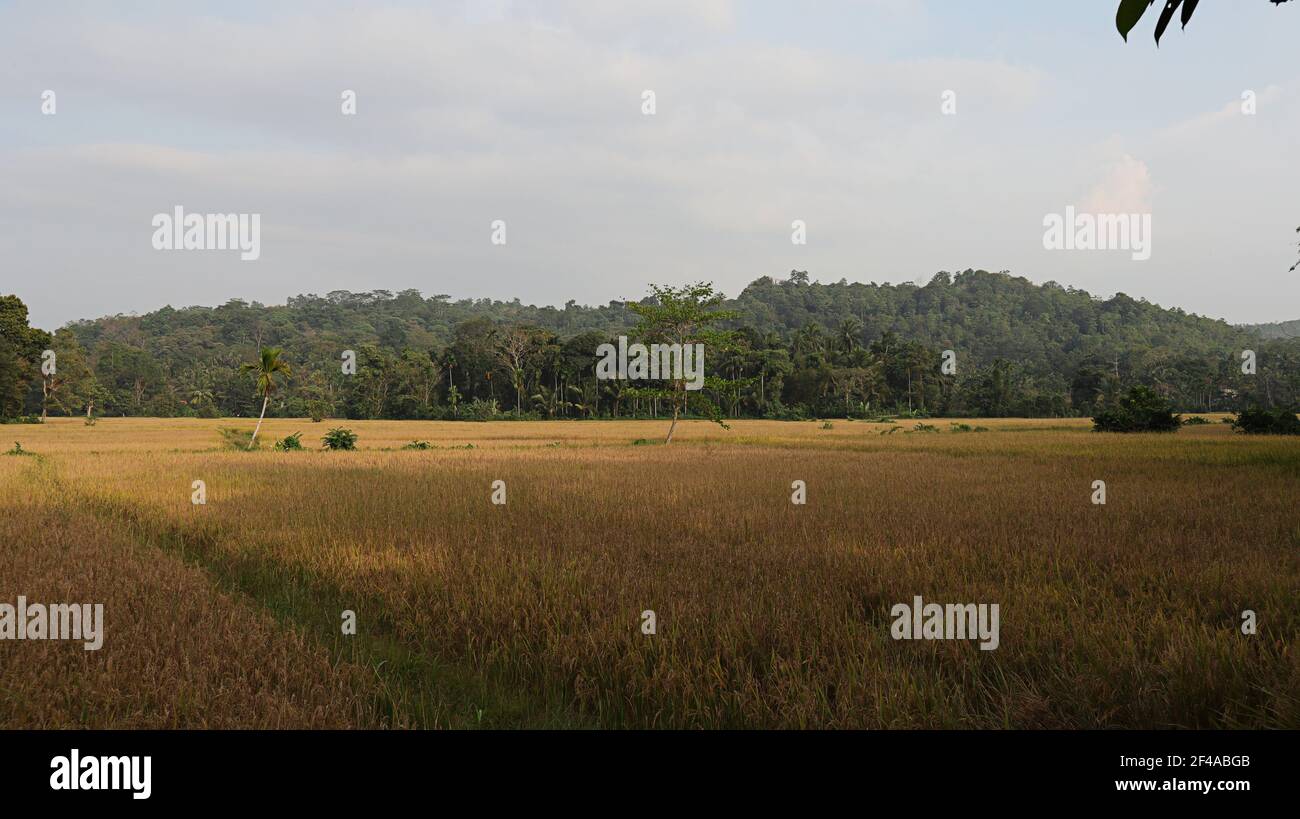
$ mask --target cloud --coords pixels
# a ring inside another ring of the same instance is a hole
[[[1166,189],[1195,200],[1186,187],[1208,173],[1185,165],[1200,146],[1170,129],[1127,129],[1112,141],[1096,146],[1051,112],[1079,79],[1004,53],[917,42],[895,50],[829,46],[851,5],[854,24],[876,37],[902,17],[917,38],[932,24],[923,5],[899,0],[825,5],[818,16],[799,10],[756,21],[755,6],[726,2],[586,3],[515,0],[486,6],[459,1],[425,6],[283,3],[230,14],[224,5],[196,14],[159,3],[131,16],[98,7],[17,6],[0,29],[0,49],[13,67],[0,78],[0,115],[14,128],[0,135],[1,247],[32,284],[24,294],[41,323],[174,303],[218,303],[235,296],[276,302],[296,292],[385,287],[562,303],[640,296],[648,283],[707,278],[732,294],[756,276],[806,268],[822,279],[909,280],[944,269],[984,266],[1090,286],[1112,286],[1097,260],[1038,256],[1040,216],[1084,194],[1097,209],[1144,210],[1161,205],[1161,242],[1190,223]],[[149,217],[179,204],[191,211],[263,213],[263,260],[251,265],[199,254],[148,252]],[[1261,107],[1258,138],[1280,143],[1267,118],[1295,106],[1294,96],[1280,95]],[[60,114],[42,119],[33,100],[44,87],[59,90]],[[1244,139],[1240,121],[1203,126],[1226,145]],[[497,217],[509,221],[509,246],[491,246],[488,225]],[[794,218],[808,222],[809,245],[794,248],[788,238]],[[358,116],[340,115],[341,90],[357,91]],[[958,116],[941,115],[940,93],[956,91]],[[1160,260],[1146,267],[1153,297],[1160,294]],[[657,93],[657,115],[641,115],[641,93]],[[1233,161],[1265,163],[1260,153],[1249,152]]]
[[[1097,214],[1127,214],[1151,212],[1153,187],[1149,169],[1146,163],[1126,154],[1107,170],[1102,180],[1095,186],[1084,200],[1082,211]]]

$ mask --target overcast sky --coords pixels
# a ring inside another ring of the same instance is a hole
[[[823,281],[913,281],[943,270],[986,268],[1079,287],[1107,297],[1116,291],[1239,323],[1300,318],[1300,273],[1290,274],[1300,216],[1300,60],[1300,5],[1247,0],[1201,4],[1186,32],[1173,25],[1158,50],[1150,38],[1158,5],[1125,44],[1113,28],[1116,2],[889,0],[796,3],[693,0],[364,3],[292,2],[74,2],[0,3],[0,293],[17,292],[31,308],[33,323],[51,329],[73,319],[244,299],[276,304],[300,292],[418,288],[426,294],[592,304],[646,295],[646,284],[710,280],[731,296],[756,277],[800,269]],[[1127,251],[1046,251],[1043,218],[1072,205],[1081,210],[1152,213],[1152,258],[1135,262]],[[236,252],[155,251],[151,219],[179,205],[188,212],[261,213],[261,258],[242,262]],[[340,113],[343,90],[357,92],[357,115]],[[791,222],[807,224],[807,245],[791,244]],[[506,222],[507,244],[491,244],[491,222]],[[45,90],[55,91],[56,114],[40,111]],[[646,89],[655,91],[655,115],[641,113]],[[956,115],[940,110],[946,90],[955,92]],[[1242,114],[1244,91],[1255,94],[1256,115]]]

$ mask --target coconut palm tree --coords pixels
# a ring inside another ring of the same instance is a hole
[[[282,350],[275,348],[261,348],[259,361],[255,363],[246,363],[241,366],[241,372],[253,373],[256,379],[257,393],[263,397],[263,406],[248,449],[252,449],[263,421],[270,398],[276,389],[276,373],[282,373],[286,378],[292,375],[288,363],[281,358]]]
[[[862,324],[857,318],[849,317],[841,321],[836,330],[835,341],[842,353],[851,354],[859,347],[863,328]]]

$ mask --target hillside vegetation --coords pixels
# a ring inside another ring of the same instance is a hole
[[[1081,416],[1105,410],[1131,385],[1149,386],[1181,411],[1231,411],[1249,406],[1292,407],[1300,400],[1300,343],[1120,295],[1105,300],[1051,282],[1040,285],[1007,274],[971,271],[936,274],[926,286],[813,282],[799,270],[783,281],[762,276],[725,304],[738,331],[735,349],[708,351],[707,370],[733,383],[726,392],[709,396],[731,417],[783,418],[886,415]],[[24,337],[26,309],[14,298],[0,327],[0,416],[38,413],[177,416],[254,415],[261,408],[249,379],[237,371],[264,347],[281,348],[294,373],[267,412],[271,416],[344,416],[356,418],[494,418],[504,413],[535,418],[642,417],[663,411],[659,401],[639,395],[635,384],[595,380],[596,347],[635,326],[635,317],[622,301],[599,306],[534,307],[516,301],[461,300],[409,290],[298,296],[274,307],[234,300],[218,307],[189,307],[76,322],[52,336],[37,330]],[[41,384],[38,353],[47,344],[59,353],[59,383]],[[356,355],[357,374],[345,376],[339,362],[348,349]],[[1243,351],[1256,352],[1257,373],[1242,373]],[[942,372],[944,350],[952,350],[953,373]]]

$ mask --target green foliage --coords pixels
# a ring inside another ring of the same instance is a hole
[[[429,450],[434,448],[432,444],[427,441],[419,440],[412,441],[401,448],[404,450]]]
[[[248,430],[228,427],[219,428],[219,432],[228,447],[241,450],[248,450],[260,445],[256,444],[253,440],[252,430]]]
[[[299,451],[303,449],[301,442],[301,432],[296,432],[279,440],[275,443],[274,448],[279,451]]]
[[[254,374],[257,393],[263,399],[258,421],[250,440],[249,449],[253,448],[272,395],[277,388],[276,375],[281,374],[286,378],[291,375],[291,369],[282,356],[282,351],[277,348],[262,348],[257,363],[246,363],[241,366],[241,372]]]
[[[495,420],[501,417],[501,412],[495,399],[475,399],[467,406],[465,411],[469,419],[476,421],[486,421]]]
[[[6,418],[0,418],[0,424],[42,424],[44,419],[38,415],[21,415],[16,417]]]
[[[1239,413],[1232,423],[1233,430],[1246,434],[1300,435],[1300,419],[1294,411],[1289,409],[1280,409],[1272,411],[1261,408],[1250,408]]]
[[[254,375],[256,387],[256,394],[264,398],[271,396],[278,387],[277,376],[282,375],[287,378],[291,375],[291,368],[283,357],[283,350],[276,348],[262,348],[257,362],[243,364],[240,368],[241,372]]]
[[[1093,417],[1094,431],[1111,432],[1163,432],[1176,431],[1181,425],[1179,417],[1173,414],[1167,402],[1151,389],[1143,386],[1138,386],[1130,389],[1114,408],[1102,412]]]
[[[277,417],[439,419],[516,417],[577,418],[760,417],[773,419],[1092,416],[1111,407],[1133,385],[1152,386],[1184,412],[1227,412],[1247,406],[1288,406],[1300,402],[1300,343],[1287,326],[1242,328],[1119,295],[1104,299],[1050,282],[1041,286],[1006,274],[972,270],[937,274],[927,285],[821,284],[802,271],[781,282],[762,276],[734,298],[699,308],[705,313],[734,314],[710,328],[727,334],[726,345],[706,347],[709,381],[685,400],[661,382],[596,380],[596,347],[632,329],[658,297],[633,306],[538,308],[515,303],[424,298],[414,291],[296,297],[277,307],[234,301],[217,308],[188,308],[74,323],[63,332],[84,351],[92,382],[55,392],[71,412],[84,399],[104,415],[259,417],[263,406]],[[11,299],[7,325],[0,317],[0,416],[41,414],[40,352],[18,302]],[[272,401],[253,393],[239,363],[260,358],[259,336],[293,353],[293,379],[277,372]],[[1262,362],[1257,376],[1242,375],[1234,353],[1253,348]],[[339,351],[357,350],[359,367],[354,377],[340,374]],[[947,348],[958,352],[956,375],[940,373],[940,353]],[[5,326],[22,327],[20,343],[6,341]],[[521,343],[510,352],[503,341],[513,336]],[[49,412],[65,411],[50,400]]]
[[[0,419],[41,413],[47,390],[48,381],[40,372],[41,354],[52,346],[53,339],[49,333],[29,326],[27,307],[16,295],[0,296]]]
[[[1121,0],[1117,9],[1116,26],[1122,37],[1126,40],[1129,33],[1136,25],[1154,0]],[[1170,0],[1163,4],[1162,12],[1155,27],[1155,40],[1158,45],[1174,14],[1181,7],[1181,25],[1186,28],[1200,0]],[[1272,0],[1276,2],[1286,2],[1286,0]]]
[[[634,331],[635,338],[646,344],[680,345],[684,349],[691,345],[703,345],[705,362],[711,362],[736,349],[737,332],[715,326],[736,316],[732,311],[719,309],[725,297],[715,290],[711,283],[701,282],[678,288],[651,284],[652,297],[642,302],[627,305],[640,319]],[[695,412],[727,429],[721,408],[704,390],[689,389],[684,372],[681,377],[666,379],[667,387],[655,386],[633,388],[633,397],[668,400],[672,413],[672,421],[665,442],[670,444],[679,415],[684,412]],[[720,371],[716,364],[700,363],[705,369],[704,386],[714,395],[737,394],[746,382],[734,378],[728,379],[706,374],[710,365],[715,373]]]
[[[1200,416],[1190,416],[1182,420],[1182,424],[1185,426],[1195,426],[1212,424],[1212,422],[1205,418]]]
[[[1168,0],[1162,4],[1162,10],[1155,27],[1155,41],[1158,45],[1162,36],[1173,19],[1174,14],[1181,10],[1180,21],[1183,28],[1188,25],[1200,0]],[[1121,0],[1117,8],[1116,21],[1117,30],[1125,40],[1150,6],[1154,4],[1154,0]],[[1275,6],[1290,0],[1269,0]]]
[[[343,451],[354,450],[358,437],[352,430],[345,428],[333,428],[321,439],[326,450]]]
[[[34,454],[23,449],[20,442],[15,441],[13,448],[5,453],[6,455],[13,456],[27,456]]]

